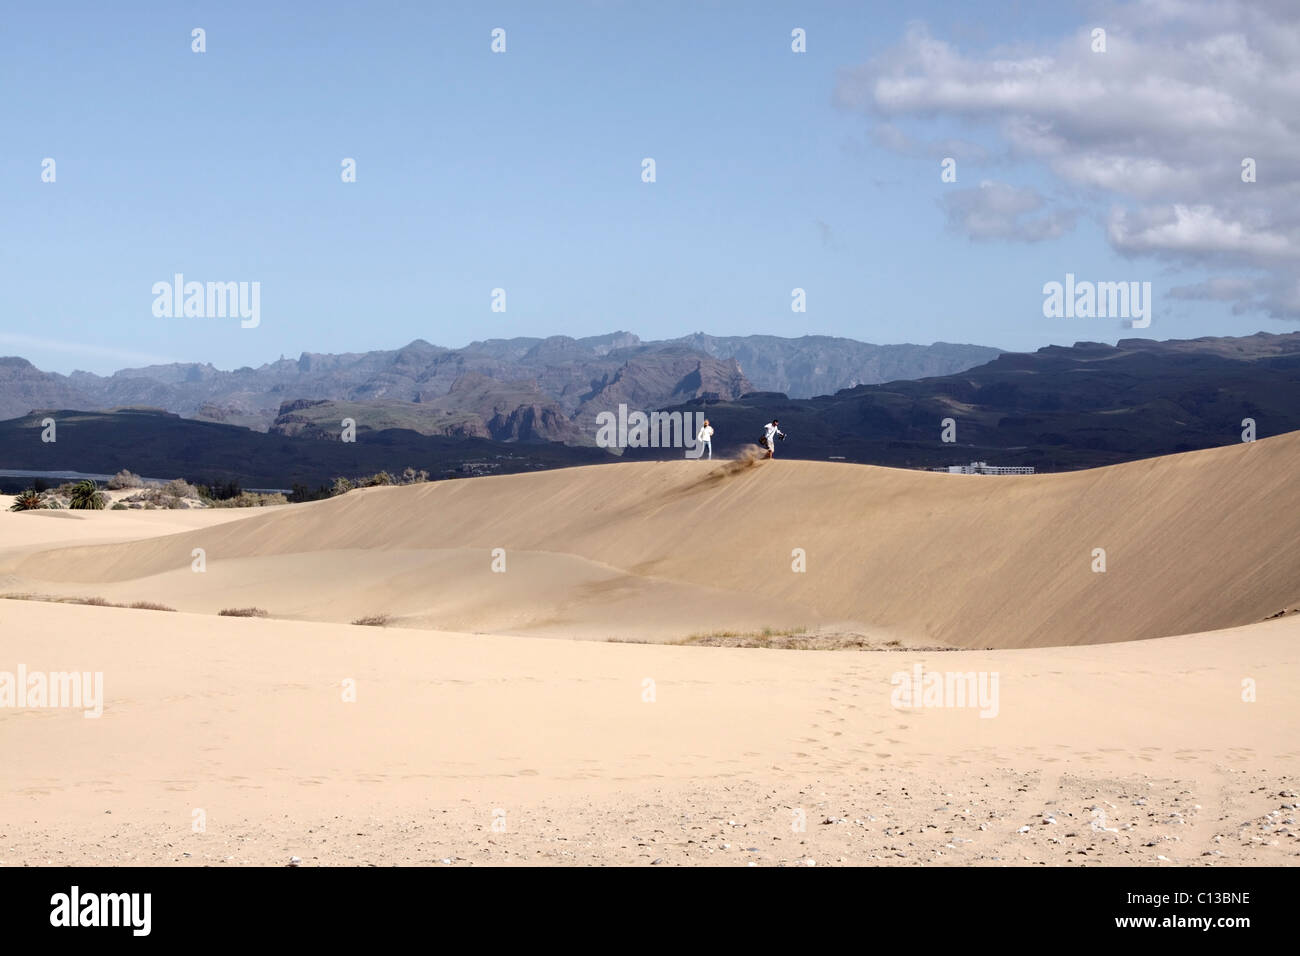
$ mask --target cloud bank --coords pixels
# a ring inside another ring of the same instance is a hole
[[[841,71],[836,84],[836,102],[873,118],[877,142],[915,156],[917,141],[899,131],[898,121],[953,120],[987,129],[999,139],[1008,157],[1045,168],[1061,186],[1094,202],[1110,245],[1118,252],[1221,273],[1208,281],[1179,287],[1179,297],[1232,303],[1235,312],[1255,311],[1286,320],[1300,317],[1300,125],[1300,4],[1294,0],[1147,0],[1103,8],[1089,25],[1037,48],[1004,48],[971,55],[932,35],[925,24],[912,24],[899,43],[865,64]],[[976,189],[955,190],[941,200],[950,226],[977,240],[1041,241],[1063,235],[1074,223],[1074,211],[1052,208],[1038,190],[985,181]],[[1105,52],[1095,52],[1095,28],[1105,29]],[[1245,168],[1252,168],[1254,182],[1242,181]]]

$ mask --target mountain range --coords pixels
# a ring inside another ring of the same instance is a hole
[[[419,339],[399,349],[345,354],[304,353],[298,358],[227,371],[202,363],[179,363],[121,370],[107,377],[79,371],[66,375],[41,371],[22,358],[0,358],[0,420],[44,408],[103,410],[124,407],[154,407],[187,417],[291,435],[337,437],[340,419],[351,416],[362,431],[402,426],[429,435],[593,444],[596,415],[621,404],[650,409],[694,399],[734,400],[751,391],[777,391],[803,398],[861,384],[955,372],[982,363],[1001,353],[992,347],[950,344],[881,346],[822,336],[785,339],[771,336],[715,337],[700,333],[675,340],[644,342],[629,332],[575,339],[568,337],[493,339],[450,350]]]

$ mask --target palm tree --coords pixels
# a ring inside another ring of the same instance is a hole
[[[105,508],[106,504],[105,496],[97,490],[95,482],[89,479],[85,479],[76,483],[69,492],[69,508],[76,510],[101,510]]]
[[[9,510],[14,511],[36,510],[45,508],[45,504],[42,495],[33,488],[28,488],[17,495]]]

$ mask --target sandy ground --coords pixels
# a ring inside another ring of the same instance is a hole
[[[1300,683],[1300,617],[1227,632],[1084,648],[914,654],[688,648],[465,635],[6,601],[0,604],[7,656],[34,670],[102,670],[106,707],[98,720],[73,710],[0,711],[0,743],[8,765],[0,800],[0,857],[6,865],[55,863],[282,864],[501,862],[785,864],[834,863],[1292,864],[1300,853],[1296,795],[1300,785],[1295,693]],[[893,707],[891,674],[922,667],[999,672],[998,715],[985,719],[973,708]],[[1258,701],[1241,700],[1245,678],[1257,681]],[[344,700],[345,681],[354,681],[355,702]],[[193,832],[196,809],[204,814],[204,832]]]
[[[1073,475],[1008,480],[781,461],[746,467],[690,462],[632,464],[368,491],[308,505],[229,511],[0,514],[0,590],[163,602],[179,613],[0,599],[0,671],[102,673],[104,712],[5,705],[0,685],[0,866],[59,864],[490,864],[1291,865],[1300,860],[1300,614],[1262,621],[1294,598],[1299,512],[1289,473],[1300,435]],[[733,634],[808,630],[867,635],[876,652],[664,645],[722,628]],[[982,709],[961,698],[898,700],[899,681],[923,672],[998,681]],[[342,624],[364,613],[393,613],[398,628]],[[219,607],[266,607],[269,619],[216,617]],[[1090,572],[1092,542],[1109,543],[1107,573]],[[791,571],[790,549],[806,544],[808,571]],[[191,571],[193,548],[205,549],[207,571]],[[492,548],[505,549],[507,571],[492,571]],[[772,516],[766,538],[753,512]]]

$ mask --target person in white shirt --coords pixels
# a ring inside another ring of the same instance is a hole
[[[705,418],[697,436],[697,442],[701,445],[703,450],[707,450],[707,457],[711,461],[711,439],[714,431],[708,420]]]
[[[770,459],[774,457],[775,439],[779,436],[782,440],[786,437],[783,432],[779,430],[779,421],[774,419],[765,425],[764,446],[767,450],[766,458]]]

